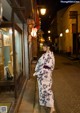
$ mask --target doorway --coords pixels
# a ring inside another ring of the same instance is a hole
[[[76,54],[76,45],[77,47],[76,42],[76,33],[73,33],[73,54]]]

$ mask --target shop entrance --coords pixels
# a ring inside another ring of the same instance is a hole
[[[77,36],[75,32],[73,35],[73,54],[79,55],[80,53],[80,34],[79,32]]]

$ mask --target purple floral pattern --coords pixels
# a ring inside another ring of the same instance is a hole
[[[54,68],[55,64],[55,60],[54,56],[52,52],[47,52],[43,54],[38,61],[35,68],[35,74],[37,77],[38,84],[39,90],[39,99],[40,105],[49,107],[53,107],[54,106],[53,93],[51,89],[52,85],[52,72]]]

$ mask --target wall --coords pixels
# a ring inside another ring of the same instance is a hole
[[[61,33],[63,33],[63,37],[59,37],[59,51],[68,52],[74,53],[73,52],[73,38],[72,35],[73,37],[72,30],[72,24],[75,23],[76,23],[76,19],[70,19],[70,11],[78,11],[78,25],[79,23],[78,28],[78,32],[80,32],[80,22],[79,24],[80,18],[80,14],[79,16],[80,12],[80,3],[78,4],[74,4],[70,6],[70,7],[65,10],[66,9],[60,10],[57,14],[58,23],[57,21],[58,27],[58,35]],[[69,33],[65,33],[66,28],[67,29],[69,29]]]
[[[64,29],[63,25],[64,27],[63,23],[64,25],[63,20],[63,16],[65,12],[67,9],[68,8],[65,8],[63,9],[59,11],[58,10],[57,17],[57,29],[59,37],[59,51],[62,52],[64,51],[64,43],[65,39],[64,34],[63,35],[63,37],[60,37],[60,33],[63,33],[64,33],[64,31],[63,27]]]

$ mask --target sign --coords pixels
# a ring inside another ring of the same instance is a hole
[[[0,113],[7,113],[7,106],[0,106]]]
[[[80,0],[60,0],[61,3],[80,3]]]

